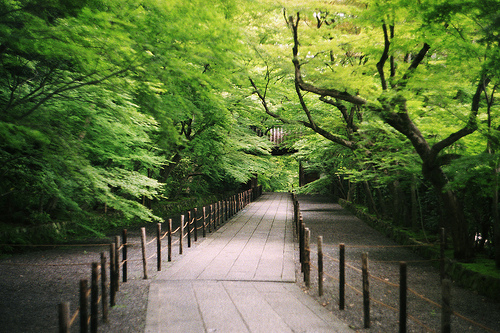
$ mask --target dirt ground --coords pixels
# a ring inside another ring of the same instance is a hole
[[[408,287],[435,302],[440,303],[440,288],[438,270],[408,249],[399,247],[395,244],[325,197],[313,196],[299,196],[303,216],[307,227],[311,229],[312,264],[316,263],[316,241],[318,234],[323,236],[323,252],[332,259],[326,258],[324,264],[327,275],[324,282],[324,296],[317,297],[317,274],[314,268],[311,275],[312,285],[307,291],[299,275],[298,283],[308,293],[331,311],[333,315],[348,323],[355,330],[361,332],[398,332],[398,312],[388,307],[371,301],[371,328],[363,329],[362,296],[350,288],[346,287],[346,310],[338,311],[338,266],[335,260],[338,256],[338,243],[345,243],[347,264],[359,269],[361,265],[361,253],[368,251],[371,298],[398,309],[399,289],[376,279],[395,284],[399,283],[399,261],[408,261]],[[57,305],[64,301],[70,302],[70,312],[74,312],[78,305],[79,279],[91,279],[91,262],[100,260],[100,253],[108,251],[109,245],[97,246],[50,248],[0,258],[0,332],[10,333],[43,332],[57,332]],[[143,280],[140,245],[140,235],[139,230],[129,230],[129,243],[136,244],[128,250],[130,260],[128,282],[121,285],[117,297],[117,305],[111,309],[109,323],[99,323],[99,332],[144,332],[149,282],[154,278],[156,270],[156,258],[149,261],[149,280]],[[453,286],[452,291],[452,304],[453,310],[493,330],[500,331],[500,305],[476,293]],[[440,309],[409,292],[408,297],[408,314],[416,319],[408,319],[408,332],[440,332]],[[452,332],[492,332],[453,316]],[[351,268],[346,268],[346,282],[353,287],[361,291],[361,272]],[[148,241],[155,236],[155,225],[148,227]],[[156,242],[147,247],[148,256],[155,252]],[[72,332],[79,332],[78,322],[72,327]],[[173,250],[173,261],[178,257],[178,250]],[[91,243],[110,243],[100,239]]]

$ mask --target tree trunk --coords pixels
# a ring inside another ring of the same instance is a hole
[[[417,178],[418,177],[414,176],[413,177],[411,188],[411,223],[412,229],[413,231],[417,231],[419,227],[418,222],[418,212],[417,191]]]
[[[443,221],[448,234],[451,234],[453,243],[454,255],[455,259],[463,261],[470,261],[473,256],[473,243],[472,238],[469,233],[467,221],[463,212],[462,205],[460,204],[456,195],[453,191],[444,189],[447,182],[446,176],[440,167],[429,167],[424,160],[423,169],[424,176],[430,181],[440,198],[443,205]]]
[[[364,181],[363,184],[363,185],[365,192],[365,197],[366,201],[369,211],[370,214],[376,214],[377,217],[380,217],[371,191],[370,186],[368,181]]]
[[[166,182],[166,181],[171,173],[180,161],[182,157],[181,153],[179,152],[172,158],[172,162],[169,163],[165,165],[161,172],[162,182]]]

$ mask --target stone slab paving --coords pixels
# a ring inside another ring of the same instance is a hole
[[[285,193],[264,193],[257,201],[250,204],[222,226],[193,248],[188,250],[178,261],[170,263],[157,275],[150,288],[145,332],[329,332],[352,332],[349,328],[296,286],[292,221],[293,208],[290,196]]]

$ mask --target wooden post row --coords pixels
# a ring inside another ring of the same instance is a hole
[[[168,232],[167,237],[168,247],[167,251],[168,261],[171,262],[172,258],[172,221],[171,217],[168,221]]]
[[[143,277],[144,279],[148,279],[147,264],[146,245],[146,231],[144,227],[142,227],[141,230],[141,246],[142,252],[143,272]]]
[[[446,239],[445,228],[441,228],[440,231],[440,278],[442,282],[445,278],[445,251]]]
[[[162,246],[161,237],[161,223],[157,223],[157,271],[161,271],[162,270],[161,259],[162,261],[161,250]]]
[[[189,249],[191,246],[191,226],[190,228],[191,223],[191,219],[192,215],[191,211],[188,211],[187,218],[187,243]]]
[[[127,229],[123,229],[122,234],[122,243],[123,247],[122,250],[122,256],[123,264],[122,269],[123,280],[121,280],[125,283],[128,279],[128,252],[127,254],[128,248]]]
[[[114,273],[115,267],[115,244],[111,242],[110,247],[110,305],[111,307],[115,306],[116,289],[115,286],[115,271]]]
[[[318,295],[321,297],[323,294],[323,238],[322,236],[318,236],[317,246],[318,248],[318,262],[317,260],[318,268]]]
[[[99,286],[98,284],[99,266],[97,262],[92,263],[91,286],[91,313],[90,332],[97,333],[98,327],[98,318]]]
[[[212,219],[213,205],[211,204],[209,205],[208,222],[208,232],[211,233],[211,223]]]
[[[300,218],[300,222],[299,227],[300,225],[299,232],[299,257],[301,265],[301,272],[304,272],[304,249],[305,229],[305,225],[302,218],[301,220]]]
[[[185,216],[183,215],[181,215],[180,228],[179,245],[179,254],[183,254],[183,246],[184,230],[184,226]]]
[[[202,231],[203,237],[206,237],[206,208],[204,205],[203,210],[203,218]]]
[[[305,228],[304,251],[304,281],[307,288],[311,287],[310,286],[310,230],[309,228]]]
[[[120,262],[119,258],[120,250],[119,252],[120,244],[120,238],[119,236],[115,236],[115,268],[116,268],[114,272],[115,272],[115,284],[116,292],[120,291],[119,290],[120,282],[119,283],[120,273]]]
[[[80,281],[80,315],[80,332],[88,332],[88,292],[88,280],[83,279],[81,280]]]
[[[442,282],[442,304],[441,327],[441,333],[451,333],[451,316],[452,312],[451,307],[451,281],[445,278]]]
[[[339,243],[339,310],[344,310],[345,308],[345,244],[341,243],[340,245]]]
[[[70,331],[70,324],[69,326],[70,317],[69,302],[63,302],[61,303],[60,303],[58,308],[59,318],[59,333],[69,333]]]
[[[370,328],[370,298],[369,294],[368,263],[368,254],[363,252],[362,257],[362,271],[363,293],[363,300],[364,324],[364,328]]]
[[[107,263],[106,257],[104,252],[102,252],[101,255],[101,277],[102,309],[102,313],[103,321],[106,322],[108,321],[108,308],[109,310],[108,303],[109,292],[108,290],[106,269]]]
[[[400,299],[399,322],[399,333],[406,333],[407,329],[407,266],[406,262],[400,262]]]
[[[198,213],[198,209],[196,208],[194,208],[194,227],[193,225],[194,231],[194,241],[197,242],[198,240],[198,230],[197,223]]]

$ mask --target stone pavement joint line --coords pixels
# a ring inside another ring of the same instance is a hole
[[[288,193],[264,193],[258,200],[250,204],[201,242],[191,249],[177,261],[169,263],[156,277],[150,286],[145,332],[229,332],[352,332],[347,325],[342,323],[296,285],[292,221],[293,207]]]

